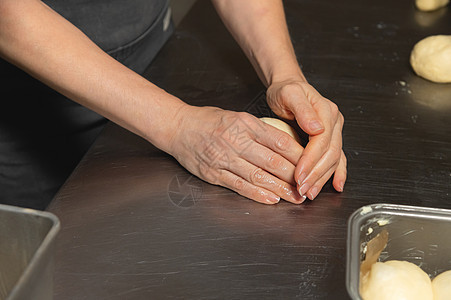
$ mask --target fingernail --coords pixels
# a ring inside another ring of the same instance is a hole
[[[312,200],[314,200],[318,194],[318,189],[317,187],[313,187],[310,191],[310,197],[308,197]]]
[[[306,173],[303,172],[303,174],[302,172],[298,179],[297,184],[300,186],[303,182],[306,177]]]
[[[280,201],[280,197],[273,195],[269,195],[267,199],[266,200],[267,203],[271,204],[275,204],[279,202]]]
[[[299,192],[301,196],[305,196],[310,187],[307,183],[305,183],[300,187]]]
[[[315,120],[309,123],[310,130],[313,132],[315,132],[319,131],[323,129],[323,127],[321,123]]]
[[[291,203],[299,204],[303,203],[306,199],[306,196],[298,196],[292,199],[294,200],[290,202],[293,202]]]
[[[338,188],[338,192],[343,192],[344,188],[344,183],[342,182],[340,182]]]

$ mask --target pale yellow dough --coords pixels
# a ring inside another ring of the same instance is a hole
[[[417,75],[429,80],[440,83],[447,83],[451,82],[451,35],[437,35],[428,37],[418,42],[414,47],[411,53],[410,60],[411,65]]]
[[[390,260],[392,261],[378,262],[372,265],[371,270],[366,276],[362,278],[362,283],[360,289],[360,294],[364,300],[411,300],[433,300],[433,292],[430,278],[421,268],[410,262],[404,261]]]
[[[432,286],[434,295],[434,300],[450,300],[451,298],[451,270],[439,274],[437,277],[436,276],[432,282]]]
[[[449,0],[416,0],[415,2],[416,6],[419,10],[426,11],[432,11],[445,6],[449,3]]]
[[[267,124],[271,125],[274,127],[287,133],[291,136],[299,143],[301,143],[300,137],[297,133],[290,125],[283,121],[279,119],[267,117],[262,117],[264,118],[260,118],[260,120]]]

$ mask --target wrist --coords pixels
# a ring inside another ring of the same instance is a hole
[[[282,73],[284,74],[279,74],[272,76],[270,82],[269,80],[269,85],[268,87],[274,84],[280,83],[283,82],[303,82],[307,83],[307,79],[305,77],[302,73]]]
[[[154,101],[148,101],[146,109],[145,117],[139,126],[139,135],[140,135],[155,146],[165,152],[171,154],[171,150],[173,145],[173,142],[179,128],[179,124],[181,123],[181,111],[190,106],[178,98],[165,92],[158,100],[152,99]]]
[[[271,70],[268,74],[267,79],[268,87],[275,83],[282,82],[290,82],[294,81],[303,82],[308,82],[301,70],[296,60],[295,62],[280,63]]]

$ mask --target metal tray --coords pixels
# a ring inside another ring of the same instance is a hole
[[[0,205],[0,299],[10,300],[37,299],[53,299],[53,266],[54,246],[55,238],[60,228],[60,224],[58,218],[49,212],[45,212],[5,205]]]
[[[380,261],[393,260],[406,260],[419,266],[432,278],[444,271],[451,270],[451,210],[389,204],[375,204],[362,207],[354,212],[348,219],[347,258],[346,285],[349,294],[353,300],[360,300],[359,288],[360,270],[360,264],[364,257],[364,250],[367,243],[383,229],[387,230],[389,234],[387,246],[380,255]]]

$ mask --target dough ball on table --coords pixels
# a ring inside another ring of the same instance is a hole
[[[300,144],[301,142],[299,135],[297,133],[290,125],[283,121],[279,119],[267,117],[263,117],[259,119],[267,124],[271,125],[274,127],[287,133],[291,136]]]
[[[362,280],[360,291],[363,300],[386,300],[390,299],[397,300],[433,300],[433,294],[431,282],[429,277],[421,268],[410,262],[404,261],[390,260],[392,261],[378,262],[372,265],[371,270]]]
[[[440,83],[446,83],[451,82],[451,35],[437,35],[428,37],[418,42],[414,47],[411,53],[410,60],[411,65],[417,75],[429,80]]]
[[[449,0],[416,0],[415,2],[416,6],[419,10],[426,11],[432,11],[437,9],[443,7],[449,3]]]
[[[451,298],[451,270],[439,274],[437,277],[433,278],[432,285],[434,296],[434,300],[450,300]]]

